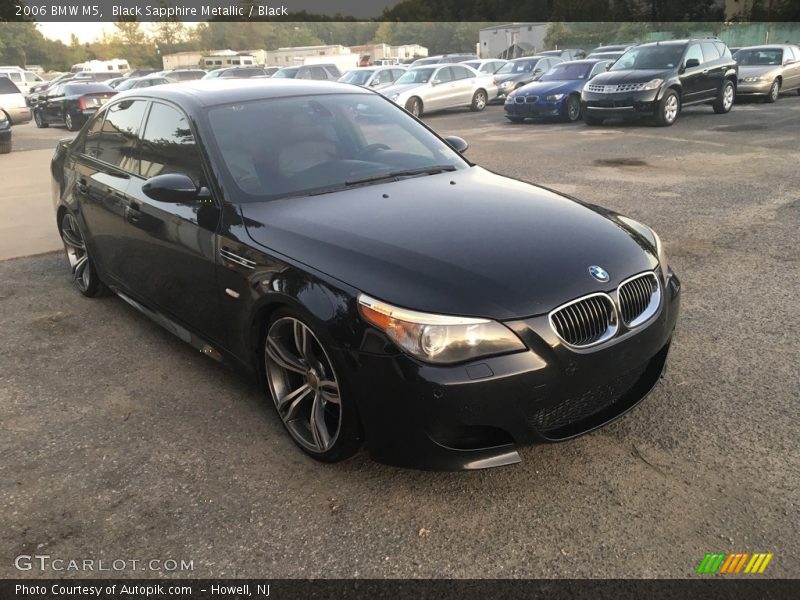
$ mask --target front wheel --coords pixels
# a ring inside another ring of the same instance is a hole
[[[780,89],[780,83],[776,78],[773,82],[766,98],[766,103],[773,103],[777,101],[779,97]]]
[[[482,111],[486,106],[488,100],[486,92],[483,90],[477,90],[473,96],[470,108],[471,111],[476,112]]]
[[[567,100],[563,110],[562,119],[568,122],[575,122],[579,120],[581,116],[581,105],[579,96],[572,95]]]
[[[105,290],[97,274],[94,264],[89,256],[84,237],[76,218],[70,212],[65,212],[62,217],[60,225],[60,232],[71,270],[73,284],[80,293],[88,297],[94,297],[99,295]]]
[[[420,117],[422,113],[422,104],[419,98],[414,97],[408,100],[405,107],[407,111],[416,117]]]
[[[352,400],[342,391],[342,382],[327,351],[320,338],[300,315],[291,310],[278,310],[270,321],[264,342],[264,361],[267,385],[277,412],[285,428],[297,445],[314,459],[326,462],[336,462],[346,459],[357,451],[360,443],[358,418]]]
[[[33,113],[35,123],[38,128],[47,128],[48,124],[44,121],[40,111],[38,110],[34,110]]]
[[[680,101],[676,90],[668,89],[658,106],[655,118],[656,124],[660,126],[671,126],[677,119],[680,109]]]
[[[9,140],[5,142],[0,142],[0,154],[6,154],[11,152],[12,150],[12,142],[13,141]]]
[[[735,88],[733,82],[727,79],[719,93],[717,98],[713,104],[713,109],[716,114],[721,114],[728,113],[731,109],[734,103],[735,95]]]

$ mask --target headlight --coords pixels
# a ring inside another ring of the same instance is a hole
[[[650,81],[642,85],[641,90],[651,90],[659,88],[663,83],[663,79],[658,79],[658,78]]]
[[[525,349],[525,345],[512,331],[498,322],[492,320],[428,314],[396,307],[362,294],[358,298],[359,310],[364,319],[382,331],[405,352],[425,362],[444,364],[463,361],[482,356],[520,351]]]
[[[502,82],[499,86],[501,88],[506,88],[512,85],[512,82],[510,81],[504,81],[506,82]]]
[[[558,93],[560,94],[557,94],[545,96],[545,101],[550,102],[555,102],[560,100],[566,95],[562,93]]]
[[[746,82],[754,83],[752,82],[758,82],[762,80],[767,80],[768,78],[757,76],[754,76],[750,77],[745,77],[742,81]]]
[[[664,280],[666,280],[669,265],[663,244],[658,235],[653,229],[642,223],[628,217],[623,216],[619,216],[620,221],[632,228],[644,237],[655,247],[660,268]]]

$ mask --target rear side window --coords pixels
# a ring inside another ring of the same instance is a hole
[[[110,164],[132,173],[139,172],[137,155],[140,127],[146,106],[146,102],[142,100],[127,100],[115,104],[109,107],[98,138],[96,158]]]
[[[15,84],[4,74],[0,76],[0,94],[19,93],[19,90]]]
[[[163,174],[178,173],[188,175],[196,184],[200,184],[202,171],[200,155],[188,121],[184,114],[171,106],[153,102],[141,140],[140,173],[142,177],[148,178]]]
[[[720,53],[717,48],[715,43],[710,42],[705,42],[701,43],[704,62],[709,62],[714,61],[720,58]]]

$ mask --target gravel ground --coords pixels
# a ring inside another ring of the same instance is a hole
[[[622,212],[656,227],[683,282],[682,312],[666,377],[646,401],[619,422],[571,442],[523,449],[521,465],[479,472],[435,473],[401,470],[375,464],[363,453],[340,465],[319,466],[296,449],[254,385],[202,356],[114,297],[86,300],[70,288],[65,259],[58,253],[0,262],[0,503],[0,577],[42,575],[13,569],[18,554],[46,554],[58,559],[192,559],[192,573],[122,571],[119,576],[191,575],[205,577],[690,577],[707,551],[775,552],[768,576],[800,577],[798,409],[800,314],[798,265],[800,97],[787,95],[774,105],[738,104],[729,115],[714,115],[709,107],[689,108],[671,129],[613,122],[605,126],[506,123],[500,106],[479,113],[453,112],[425,118],[438,133],[462,135],[473,144],[467,156],[491,170],[542,184]],[[65,132],[15,127],[16,148],[37,148]]]

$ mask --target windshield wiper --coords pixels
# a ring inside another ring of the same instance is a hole
[[[396,179],[403,177],[409,177],[419,175],[435,174],[445,172],[455,171],[457,169],[452,165],[437,165],[405,170],[400,170],[371,176],[358,179],[346,180],[344,185],[349,186]]]

